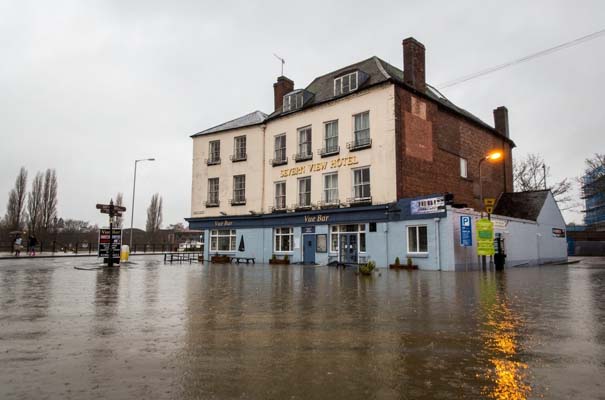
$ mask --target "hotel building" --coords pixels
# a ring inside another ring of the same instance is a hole
[[[256,111],[193,135],[193,160],[190,228],[202,230],[206,257],[216,253],[253,258],[264,263],[272,257],[288,257],[290,261],[325,264],[333,261],[362,262],[372,259],[382,268],[399,256],[403,263],[409,257],[422,268],[455,269],[455,258],[445,261],[439,237],[454,235],[455,223],[446,223],[449,210],[480,208],[480,196],[497,198],[503,193],[512,191],[512,149],[515,145],[509,136],[507,108],[495,108],[493,127],[453,103],[425,81],[425,47],[413,38],[403,40],[403,71],[375,56],[316,78],[304,88],[296,88],[292,80],[280,75],[274,85],[274,110],[268,114]],[[500,163],[480,163],[487,153],[496,149],[502,151],[503,159]]]

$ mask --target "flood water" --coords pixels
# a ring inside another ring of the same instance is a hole
[[[92,267],[96,258],[0,261],[0,399],[162,398],[171,399],[336,399],[445,399],[476,398],[512,399],[535,398],[562,399],[605,399],[605,259],[588,259],[574,265],[510,269],[503,273],[473,272],[384,271],[372,277],[358,277],[351,271],[325,267],[251,265],[163,264],[159,257],[133,257],[134,264],[122,268],[89,271],[75,270],[74,266]]]

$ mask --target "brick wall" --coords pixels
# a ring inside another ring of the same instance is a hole
[[[486,129],[440,106],[434,102],[413,94],[406,89],[396,86],[395,106],[396,110],[397,182],[397,198],[411,197],[436,193],[452,192],[456,203],[464,203],[474,208],[479,208],[479,160],[492,150],[498,149],[504,152],[504,160],[497,163],[483,162],[482,166],[483,180],[483,196],[497,198],[502,191],[512,191],[512,157],[511,146],[505,139]],[[468,160],[468,178],[460,178],[460,156]]]

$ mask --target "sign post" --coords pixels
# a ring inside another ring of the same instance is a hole
[[[117,254],[119,255],[121,245],[121,229],[113,229],[113,218],[122,216],[122,212],[127,210],[122,206],[117,206],[113,204],[113,200],[111,199],[109,204],[97,204],[96,207],[102,213],[109,215],[109,229],[101,229],[99,236],[99,257],[103,257],[107,256],[107,262],[109,267],[112,267],[114,263],[114,251],[117,247]],[[118,255],[117,264],[119,264],[119,257]]]
[[[480,256],[493,256],[495,252],[494,249],[494,235],[493,222],[487,219],[483,218],[476,221],[477,239],[477,254]]]
[[[472,225],[470,216],[460,216],[460,245],[464,247],[472,247]]]

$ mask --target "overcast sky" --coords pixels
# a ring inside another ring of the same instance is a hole
[[[273,83],[281,70],[273,52],[286,58],[285,75],[294,80],[296,88],[304,87],[315,77],[374,55],[402,68],[401,40],[411,35],[426,46],[427,81],[435,85],[495,65],[500,64],[605,28],[605,1],[440,1],[348,1],[338,5],[325,1],[278,2],[178,1],[26,1],[0,0],[0,213],[4,214],[8,195],[20,166],[25,166],[31,176],[49,167],[58,170],[60,217],[78,218],[102,225],[106,222],[93,207],[122,191],[130,212],[134,159],[154,156],[157,161],[138,165],[135,226],[144,228],[145,210],[153,193],[160,192],[164,201],[164,224],[182,222],[190,213],[192,143],[188,135],[257,109],[270,113],[273,107]],[[531,152],[542,154],[557,180],[582,174],[584,158],[605,150],[605,113],[603,109],[605,58],[605,36],[594,40],[445,90],[446,97],[493,125],[492,109],[504,104],[509,110],[511,136],[517,145],[514,158]],[[567,221],[581,221],[581,213],[565,213]]]

